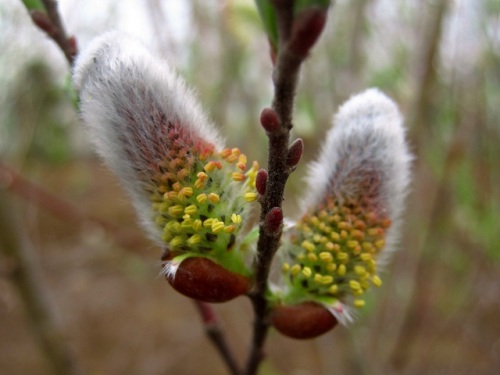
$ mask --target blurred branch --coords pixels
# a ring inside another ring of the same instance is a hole
[[[72,66],[75,58],[78,52],[77,49],[76,39],[72,36],[68,37],[58,10],[58,3],[54,0],[41,0],[46,11],[46,13],[37,9],[30,9],[25,1],[25,5],[27,6],[34,24],[48,35],[58,46],[64,54],[70,66]]]
[[[226,364],[232,375],[236,375],[240,374],[240,371],[234,356],[227,343],[224,335],[219,324],[219,321],[215,312],[210,304],[201,301],[193,300],[199,312],[207,335],[217,349]]]
[[[45,210],[61,220],[66,220],[76,224],[81,224],[86,222],[90,222],[97,225],[105,230],[114,240],[120,246],[127,249],[135,249],[143,238],[127,231],[122,230],[119,226],[97,217],[87,214],[78,207],[60,198],[49,192],[42,187],[28,180],[18,173],[0,161],[0,186],[9,190],[14,194],[41,207]]]
[[[79,375],[84,373],[73,354],[67,345],[62,329],[56,321],[46,293],[44,284],[40,274],[39,268],[35,263],[35,252],[27,237],[22,225],[14,211],[11,203],[11,199],[4,187],[0,185],[0,251],[5,257],[7,261],[7,274],[18,291],[33,329],[41,347],[52,368],[54,374],[61,375]]]

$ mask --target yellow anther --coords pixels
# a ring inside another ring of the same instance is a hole
[[[325,244],[325,248],[329,251],[334,251],[335,247],[333,243],[332,242],[328,242]]]
[[[346,242],[346,246],[350,249],[354,249],[355,248],[360,245],[359,244],[358,241],[352,240],[350,240]]]
[[[191,206],[187,206],[184,210],[185,213],[189,215],[193,215],[196,214],[197,210],[197,206],[195,205],[189,205]]]
[[[328,285],[332,283],[333,281],[333,277],[329,275],[323,275],[319,283],[323,285]]]
[[[216,219],[212,218],[210,218],[206,219],[203,223],[203,226],[206,228],[211,228],[213,223]]]
[[[247,161],[247,159],[246,155],[242,154],[240,154],[238,160],[238,162],[246,165]]]
[[[361,246],[364,251],[370,252],[374,252],[375,249],[372,243],[368,242],[363,242]]]
[[[382,284],[382,280],[376,275],[375,274],[372,278],[372,282],[375,286],[380,287]]]
[[[385,240],[383,239],[381,239],[375,242],[375,247],[379,250],[381,250],[385,245]]]
[[[163,194],[168,190],[167,186],[163,185],[159,185],[161,186],[158,186],[157,191],[159,194]]]
[[[317,255],[315,253],[311,252],[310,251],[307,255],[308,260],[312,262],[316,262],[318,259]]]
[[[239,162],[236,165],[236,167],[242,171],[244,171],[246,168],[246,164]]]
[[[360,254],[360,259],[364,261],[367,261],[372,259],[372,255],[369,253],[364,253]]]
[[[244,194],[244,197],[245,201],[250,202],[255,201],[257,198],[257,193],[252,192],[248,192]]]
[[[362,299],[358,299],[354,300],[354,306],[358,307],[362,307],[365,306],[365,301]]]
[[[309,278],[312,274],[312,272],[311,268],[307,267],[305,267],[302,269],[302,273],[305,277]]]
[[[179,194],[183,194],[184,196],[189,197],[193,195],[193,188],[191,187],[183,187],[179,193]]]
[[[333,257],[331,253],[326,252],[322,252],[319,254],[319,258],[324,262],[326,262],[328,263],[333,261]]]
[[[194,187],[198,189],[199,189],[203,188],[204,184],[204,180],[200,179],[197,179],[194,183]]]
[[[201,181],[205,181],[208,176],[206,173],[202,172],[198,172],[197,175],[198,179],[203,180]]]
[[[318,273],[317,272],[314,276],[314,281],[317,283],[321,283],[322,279],[322,275]]]
[[[354,272],[359,275],[365,275],[366,273],[366,269],[365,267],[360,265],[356,265],[354,268]]]
[[[338,287],[335,283],[334,285],[332,285],[328,288],[328,292],[331,294],[336,294],[338,291]]]
[[[231,149],[228,148],[223,150],[220,152],[220,156],[223,158],[227,158],[230,154],[231,156]]]
[[[220,200],[220,198],[218,194],[214,193],[210,193],[208,196],[208,201],[209,199],[211,203],[218,203]]]
[[[364,233],[360,230],[359,230],[355,229],[357,230],[352,230],[350,234],[352,238],[354,238],[360,240],[364,238]]]
[[[204,167],[204,169],[206,172],[210,172],[216,169],[216,165],[214,161],[212,161],[208,162]]]
[[[169,207],[168,212],[171,216],[175,216],[179,215],[183,213],[183,206],[179,205],[177,205]]]
[[[200,231],[202,229],[203,225],[202,221],[199,219],[195,219],[192,225],[192,226],[195,231]]]
[[[231,149],[231,154],[234,155],[238,156],[242,153],[241,152],[239,148],[235,148]]]
[[[175,182],[172,186],[172,187],[174,190],[174,191],[178,192],[180,191],[182,187],[180,183],[179,182]]]
[[[168,191],[170,192],[166,192],[164,196],[167,200],[172,201],[176,201],[178,196],[178,193],[175,191]]]
[[[201,242],[201,236],[199,234],[195,234],[189,238],[187,242],[188,242],[189,245],[193,245],[197,244]]]
[[[342,265],[339,265],[337,269],[337,273],[341,276],[345,275],[346,273],[346,266],[344,264],[340,264]]]
[[[242,222],[242,218],[241,215],[238,215],[233,213],[231,216],[231,221],[235,224],[240,224]]]
[[[213,233],[219,233],[223,231],[225,226],[224,222],[220,221],[218,221],[215,219],[213,223],[211,228]]]
[[[301,244],[302,248],[306,249],[308,251],[312,252],[316,249],[314,244],[306,240],[304,240]]]
[[[306,256],[305,253],[301,252],[298,256],[297,254],[297,258],[300,262],[301,261],[305,260]]]
[[[190,219],[185,219],[181,224],[181,229],[188,230],[190,230],[192,227],[192,220]]]
[[[336,232],[334,232],[334,231],[330,233],[330,237],[333,241],[338,242],[340,239],[340,234]]]
[[[364,230],[366,227],[366,223],[365,225],[364,221],[360,220],[356,220],[354,223],[354,227],[360,230]]]
[[[203,193],[201,194],[199,194],[196,198],[197,202],[201,204],[205,203],[208,199],[207,195]]]
[[[337,259],[342,260],[348,260],[349,256],[349,254],[344,252],[339,252],[336,254],[337,258]]]
[[[177,179],[179,180],[183,180],[188,176],[190,175],[190,171],[188,169],[184,168],[177,172]]]
[[[315,234],[313,237],[313,241],[316,243],[320,243],[321,241],[322,236],[319,234]]]
[[[381,221],[381,226],[384,228],[388,228],[390,227],[392,223],[390,219],[385,219]]]
[[[285,272],[289,271],[290,270],[290,266],[289,264],[285,262],[286,263],[283,263],[282,267],[282,271]]]
[[[293,265],[290,269],[290,271],[291,275],[295,276],[296,275],[301,271],[301,266],[297,264]]]
[[[341,219],[342,218],[338,215],[334,215],[330,217],[330,221],[333,222],[338,223]]]
[[[232,173],[232,179],[233,181],[237,181],[239,182],[244,181],[245,177],[245,175],[241,173],[237,172],[233,172],[235,173]]]
[[[236,230],[236,226],[234,225],[229,225],[224,227],[224,232],[227,233],[232,233]]]
[[[180,236],[175,236],[169,243],[172,248],[175,248],[183,244],[183,238]]]
[[[327,271],[330,272],[334,272],[336,269],[337,268],[337,264],[335,263],[329,263],[326,267]]]
[[[371,236],[381,236],[383,233],[383,229],[381,228],[376,227],[374,228],[370,228],[367,230],[367,234]]]
[[[345,230],[341,230],[340,233],[340,237],[343,239],[347,239],[348,237],[348,232]]]
[[[355,280],[350,280],[349,283],[349,285],[351,289],[356,291],[361,289],[361,286],[359,282]]]
[[[337,224],[339,229],[349,230],[351,229],[351,225],[347,222],[340,222]]]

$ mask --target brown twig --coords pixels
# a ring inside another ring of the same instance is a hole
[[[12,282],[17,288],[24,305],[28,317],[42,349],[52,368],[55,375],[79,375],[83,373],[67,344],[61,328],[57,323],[46,295],[45,287],[34,257],[35,252],[26,235],[22,230],[22,226],[11,204],[11,198],[3,187],[0,187],[0,250],[6,258],[8,266],[7,271]]]
[[[42,0],[42,1],[47,13],[42,12],[37,10],[31,11],[31,17],[35,25],[45,32],[59,47],[64,54],[70,66],[73,65],[77,52],[76,40],[73,36],[68,37],[59,13],[57,1],[53,0]]]
[[[220,326],[219,321],[215,312],[210,304],[200,301],[194,300],[194,303],[199,312],[207,335],[214,345],[223,359],[232,375],[240,375],[240,370],[232,352],[229,347]]]
[[[6,188],[14,194],[41,207],[47,212],[49,212],[57,218],[78,224],[88,223],[92,223],[104,229],[114,240],[118,245],[126,249],[136,249],[138,245],[142,242],[142,237],[124,231],[118,226],[112,223],[97,217],[90,215],[71,203],[64,200],[56,196],[42,187],[28,180],[13,169],[7,166],[0,161],[0,187]]]
[[[254,263],[255,277],[255,287],[249,295],[251,299],[255,315],[253,329],[252,346],[247,360],[244,375],[254,375],[264,357],[263,349],[269,328],[268,316],[269,312],[269,306],[266,297],[268,278],[273,257],[278,249],[282,231],[280,226],[275,224],[277,214],[281,224],[282,218],[282,206],[286,181],[296,165],[290,164],[289,133],[293,126],[292,119],[293,115],[294,101],[300,68],[308,53],[323,28],[326,15],[323,11],[297,19],[294,14],[294,1],[288,0],[275,0],[275,4],[279,36],[278,54],[273,74],[274,94],[272,109],[276,114],[279,125],[275,128],[268,127],[263,123],[269,139],[268,154],[268,170],[265,194],[261,195],[261,209],[257,257]],[[310,39],[311,32],[315,34],[314,41]]]

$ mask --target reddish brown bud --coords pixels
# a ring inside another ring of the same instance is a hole
[[[74,36],[70,36],[68,39],[69,53],[73,56],[77,55],[78,49],[77,41],[75,37]]]
[[[265,227],[266,231],[270,234],[274,234],[278,233],[281,227],[283,220],[283,212],[281,208],[277,207],[273,207],[266,215],[265,220]]]
[[[256,176],[255,186],[257,191],[260,195],[265,195],[268,176],[267,170],[262,169],[260,170],[259,170]]]
[[[312,7],[301,12],[294,22],[291,34],[289,47],[290,51],[299,56],[305,58],[318,39],[322,32],[326,23],[327,17],[327,8]]]
[[[275,110],[271,108],[264,108],[261,113],[260,120],[261,124],[266,131],[270,133],[278,131],[280,127],[280,124],[278,116]]]
[[[299,162],[303,153],[304,145],[303,141],[301,138],[297,138],[290,146],[288,151],[287,158],[287,165],[290,167],[295,167]]]
[[[250,287],[250,279],[242,275],[227,270],[209,259],[202,257],[194,257],[183,260],[179,265],[177,270],[173,276],[167,274],[166,278],[175,290],[188,297],[201,301],[215,303],[228,301],[246,293]]]
[[[37,10],[32,10],[30,13],[32,19],[36,26],[37,26],[42,30],[46,32],[47,34],[52,35],[56,33],[56,31],[50,19],[47,15],[47,14],[41,11]]]
[[[274,327],[282,334],[289,337],[299,339],[306,339],[313,338],[325,333],[333,328],[337,325],[337,319],[323,306],[313,302],[306,302],[299,304],[290,306],[280,305],[274,308],[271,315],[271,321]]]

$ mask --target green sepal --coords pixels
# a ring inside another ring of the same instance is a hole
[[[274,50],[278,50],[278,29],[276,13],[274,6],[270,0],[255,0],[258,11],[266,32]]]
[[[23,3],[26,8],[30,11],[36,10],[41,11],[45,13],[47,11],[46,10],[43,4],[40,0],[22,0]]]

